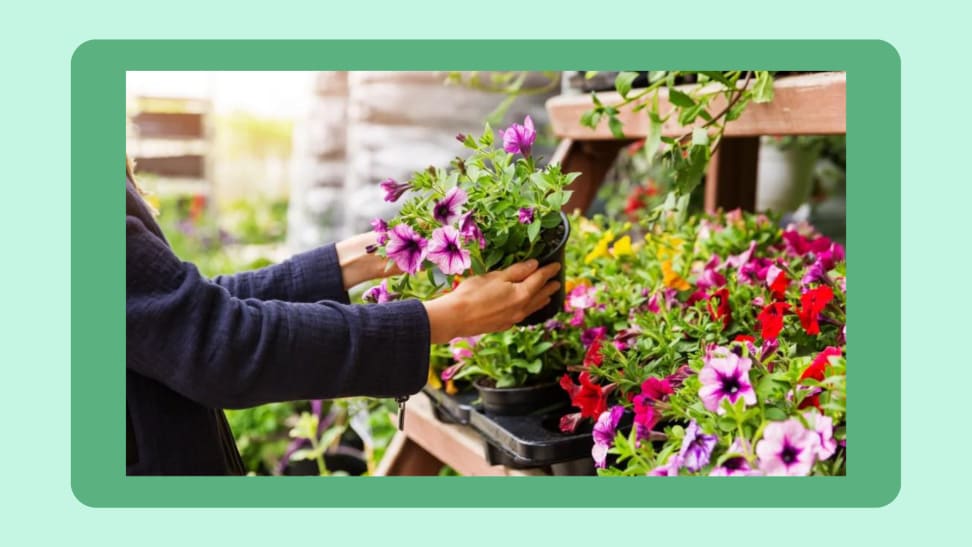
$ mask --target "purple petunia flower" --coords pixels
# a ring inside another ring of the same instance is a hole
[[[648,476],[678,476],[678,471],[682,465],[682,461],[680,455],[675,455],[670,457],[666,463],[657,467],[656,467],[647,473]]]
[[[448,275],[461,274],[470,268],[471,263],[469,250],[462,248],[460,233],[453,226],[445,226],[434,230],[428,248],[427,260],[436,264],[443,273]]]
[[[712,452],[718,440],[717,435],[707,435],[701,432],[697,422],[693,420],[689,425],[685,433],[679,454],[679,457],[682,461],[684,467],[690,471],[696,472],[709,463]]]
[[[752,469],[745,455],[749,453],[748,442],[740,438],[736,438],[726,454],[732,455],[724,460],[722,464],[712,469],[708,476],[753,476],[762,474],[758,471]]]
[[[716,347],[711,351],[707,351],[704,360],[705,365],[698,376],[702,386],[699,391],[699,395],[706,409],[721,414],[725,412],[720,403],[724,398],[733,404],[741,397],[745,402],[745,406],[756,404],[756,395],[749,378],[749,373],[752,363],[751,359],[742,357],[723,347]]]
[[[521,224],[531,224],[534,220],[534,215],[535,211],[534,208],[520,208],[518,212],[518,219]]]
[[[377,244],[382,245],[386,244],[388,240],[388,226],[385,220],[380,218],[376,218],[371,221],[371,225],[373,229],[377,234]]]
[[[605,337],[607,333],[607,327],[602,326],[586,329],[581,335],[581,341],[585,348],[589,347],[594,341]]]
[[[458,187],[454,187],[446,193],[444,198],[433,205],[433,217],[439,222],[444,225],[450,224],[461,216],[461,206],[466,203],[468,197],[465,191]]]
[[[419,271],[426,256],[427,241],[406,224],[399,224],[389,231],[389,241],[386,247],[387,256],[394,261],[403,272],[413,274]]]
[[[384,193],[384,200],[387,202],[395,202],[408,190],[412,187],[410,183],[399,183],[391,178],[389,178],[382,181],[379,185]]]
[[[486,242],[482,232],[476,223],[471,211],[462,216],[459,222],[459,229],[465,243],[469,243],[476,241],[481,249],[485,248]]]
[[[392,301],[396,299],[398,295],[390,292],[387,286],[387,280],[383,280],[379,285],[374,286],[369,289],[361,296],[364,301],[375,303],[383,303]]]
[[[550,319],[544,323],[544,329],[548,331],[556,331],[560,330],[564,328],[564,324],[560,321],[556,319]]]
[[[533,122],[530,116],[526,116],[523,126],[515,123],[503,132],[503,136],[504,150],[510,154],[520,153],[526,156],[530,155],[531,149],[537,135],[534,126]]]
[[[602,412],[594,426],[593,433],[594,445],[592,448],[592,455],[596,467],[603,468],[606,466],[606,456],[609,449],[613,443],[617,426],[624,412],[624,408],[620,405],[616,405],[604,412]]]
[[[784,422],[773,422],[767,425],[764,431],[763,437],[756,446],[756,452],[759,459],[759,467],[761,471],[770,476],[803,476],[808,475],[812,468],[819,446],[819,435],[814,431],[807,430],[798,420],[792,418]]]

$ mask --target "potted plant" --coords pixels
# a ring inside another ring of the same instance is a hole
[[[486,412],[498,415],[521,415],[564,407],[568,401],[555,380],[578,352],[571,335],[561,330],[562,323],[551,319],[543,327],[536,325],[518,327],[505,331],[472,338],[454,339],[450,345],[454,356],[458,357],[455,364],[444,370],[440,376],[446,381],[466,379],[470,381],[478,392],[481,403]]]
[[[389,220],[376,219],[373,224],[379,235],[379,245],[373,250],[394,261],[405,274],[389,284],[386,294],[428,298],[451,286],[456,279],[469,274],[480,274],[532,258],[538,259],[541,265],[563,260],[563,250],[570,234],[570,224],[561,209],[572,193],[564,188],[578,175],[562,173],[557,163],[539,167],[531,151],[537,132],[528,116],[522,124],[514,124],[501,133],[502,148],[496,147],[497,139],[489,125],[479,137],[459,134],[456,138],[472,152],[466,159],[458,158],[446,169],[432,167],[416,173],[407,183],[386,179],[381,185],[387,201],[394,202],[409,194],[399,213]],[[536,324],[552,317],[562,307],[564,294],[563,289],[551,298],[550,304],[524,320],[521,324]],[[413,278],[424,269],[430,283],[418,290]]]

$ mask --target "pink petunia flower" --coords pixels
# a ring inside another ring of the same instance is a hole
[[[512,154],[520,153],[526,156],[530,155],[531,149],[537,135],[533,122],[530,116],[526,116],[523,125],[514,123],[502,133],[503,141],[505,151]]]
[[[767,425],[764,431],[763,437],[756,446],[756,453],[759,459],[758,465],[760,470],[768,476],[805,476],[809,474],[820,449],[820,435],[815,431],[806,429],[798,419],[792,418],[782,422],[773,422]]]
[[[389,239],[386,249],[387,256],[394,261],[403,272],[411,274],[418,272],[426,256],[428,242],[409,226],[405,224],[398,224],[389,233]]]
[[[726,413],[720,404],[723,399],[728,400],[732,405],[741,397],[747,406],[756,404],[756,395],[749,378],[749,373],[752,363],[751,359],[742,357],[723,347],[716,347],[712,352],[707,352],[704,358],[704,366],[698,376],[701,383],[699,394],[706,409],[721,414]]]

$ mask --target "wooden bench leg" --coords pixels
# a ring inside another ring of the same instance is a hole
[[[705,210],[711,214],[720,208],[727,210],[738,208],[748,211],[754,211],[756,200],[756,177],[760,137],[736,137],[734,138],[725,138],[712,158],[707,172],[705,192]]]
[[[410,439],[403,433],[399,431],[393,439],[375,473],[376,476],[436,476],[442,468],[444,464],[414,441]]]
[[[579,208],[584,213],[593,201],[608,172],[616,160],[619,150],[631,141],[620,140],[576,141],[572,139],[563,139],[554,154],[551,163],[560,163],[563,173],[578,172],[582,173],[568,188],[574,192],[563,210],[569,213]]]

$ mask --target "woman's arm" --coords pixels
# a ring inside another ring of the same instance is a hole
[[[235,408],[282,400],[343,397],[353,395],[398,396],[417,392],[427,379],[430,324],[423,303],[413,300],[370,306],[352,306],[334,302],[304,303],[238,298],[224,287],[202,277],[193,265],[180,261],[158,237],[148,231],[140,219],[127,217],[127,301],[127,367],[133,371],[156,380],[187,397],[214,408]],[[250,285],[247,290],[259,290],[259,285]]]
[[[327,300],[349,303],[347,290],[362,282],[399,273],[397,268],[386,269],[387,259],[367,252],[368,245],[376,243],[377,235],[373,232],[362,234],[294,256],[284,262],[255,271],[214,277],[213,282],[225,288],[233,295],[240,298],[255,298],[263,300],[281,300],[291,302],[312,302]]]

